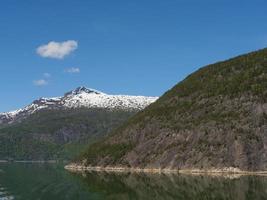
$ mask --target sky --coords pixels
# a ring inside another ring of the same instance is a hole
[[[155,96],[160,96],[188,75],[203,66],[245,53],[267,47],[267,0],[164,0],[66,0],[1,0],[0,7],[0,113],[20,108],[41,97],[48,97],[59,96],[79,86],[84,86],[102,91],[109,94],[121,94]]]

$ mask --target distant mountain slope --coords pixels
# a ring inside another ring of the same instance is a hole
[[[25,108],[12,112],[0,114],[1,123],[0,128],[0,159],[33,160],[64,159],[69,159],[78,153],[83,150],[84,146],[107,134],[115,127],[117,127],[123,122],[135,113],[157,99],[154,97],[130,96],[122,95],[108,95],[101,92],[83,87],[80,87],[67,93],[63,97],[49,98],[42,98],[34,102]]]
[[[243,170],[267,170],[267,48],[259,51],[251,53],[201,68],[167,92],[156,102],[137,114],[100,142],[90,146],[86,152],[78,158],[76,162],[88,166],[115,166],[145,168],[195,169],[219,169],[227,167],[234,167]]]

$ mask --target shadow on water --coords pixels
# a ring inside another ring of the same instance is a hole
[[[14,164],[0,164],[0,200],[14,199],[29,200],[66,200],[71,199],[76,200],[93,199],[91,200],[104,199],[113,199],[126,200],[130,199],[153,200],[207,200],[211,199],[222,200],[258,200],[267,199],[267,177],[253,176],[246,176],[235,178],[214,177],[204,176],[176,175],[152,174],[136,173],[132,174],[128,173],[118,173],[94,172],[79,174],[72,173],[65,171],[61,165],[45,164]]]
[[[90,191],[104,194],[106,199],[137,199],[170,200],[176,199],[183,200],[206,200],[210,199],[223,200],[245,200],[243,199],[260,200],[267,199],[267,178],[254,176],[245,176],[233,179],[229,178],[221,177],[199,176],[183,175],[150,174],[137,173],[133,174],[127,173],[120,174],[116,173],[108,173],[102,172],[100,173],[92,172],[90,173],[83,174],[84,180],[87,184]]]

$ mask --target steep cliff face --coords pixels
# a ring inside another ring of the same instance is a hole
[[[89,147],[86,153],[78,159],[88,166],[112,166],[164,168],[181,169],[204,169],[234,167],[244,170],[267,170],[267,49],[262,50],[204,67],[189,76],[166,93],[156,102],[137,114],[113,132],[111,136]]]

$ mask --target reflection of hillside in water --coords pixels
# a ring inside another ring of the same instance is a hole
[[[61,166],[50,164],[38,164],[8,163],[0,165],[1,169],[0,176],[0,200],[12,200],[10,199],[26,200],[76,200],[99,199],[98,195],[90,193],[88,191],[87,185],[83,182],[81,177],[71,175],[63,169],[63,166]]]
[[[122,173],[90,172],[83,175],[87,184],[92,192],[102,193],[107,199],[144,199],[163,200],[174,199],[185,200],[206,199],[227,200],[225,199],[242,200],[248,199],[255,200],[261,200],[267,198],[267,178],[254,176],[245,176],[234,179],[222,177],[196,176],[185,175],[147,174],[141,174],[137,173],[133,174],[127,173]]]

